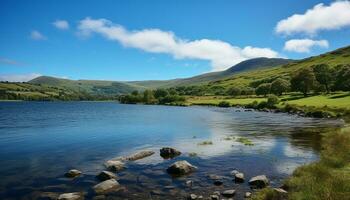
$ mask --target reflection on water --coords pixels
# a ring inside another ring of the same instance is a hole
[[[185,195],[190,191],[182,184],[188,179],[196,180],[198,187],[191,190],[204,195],[210,191],[219,190],[206,178],[209,173],[228,176],[230,171],[236,168],[245,173],[247,178],[264,173],[272,180],[272,185],[277,185],[298,166],[317,159],[320,143],[321,133],[341,125],[340,121],[319,119],[303,118],[280,113],[248,112],[234,108],[181,107],[130,105],[122,105],[114,103],[88,102],[0,102],[0,177],[0,198],[36,197],[42,192],[61,192],[84,191],[88,193],[87,197],[91,197],[91,186],[97,183],[94,176],[103,169],[102,162],[117,156],[128,155],[138,150],[149,149],[155,150],[157,154],[128,165],[128,169],[119,174],[121,184],[127,187],[127,192],[118,195],[135,199],[149,197],[151,191],[160,188],[163,192],[158,199],[170,194],[170,198]],[[179,159],[185,159],[200,168],[197,172],[183,178],[173,179],[165,173],[166,166]],[[174,160],[163,160],[158,153],[162,146],[172,146],[184,153]],[[226,187],[238,188],[237,200],[242,197],[243,192],[249,190],[248,184],[235,185],[229,177],[220,190]],[[84,172],[84,176],[73,180],[63,178],[63,174],[70,168],[77,168]],[[254,145],[249,147],[235,140],[226,140],[227,136],[236,138],[243,137],[250,139]],[[197,145],[204,141],[212,141],[213,145]],[[196,153],[197,156],[191,157],[189,153]],[[164,185],[176,187],[164,188]]]

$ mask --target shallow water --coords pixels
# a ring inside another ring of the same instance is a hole
[[[236,199],[242,199],[245,191],[251,190],[247,183],[235,184],[229,172],[234,169],[244,172],[246,179],[261,174],[267,174],[272,186],[279,186],[282,180],[292,173],[296,167],[317,159],[320,146],[321,132],[343,125],[340,121],[334,120],[304,118],[281,113],[247,112],[239,109],[207,107],[181,107],[134,105],[123,105],[112,102],[0,102],[0,199],[34,199],[43,192],[67,192],[84,191],[88,199],[94,196],[90,188],[98,182],[94,176],[104,169],[103,162],[114,157],[127,155],[147,148],[157,152],[153,156],[128,164],[128,168],[118,174],[120,183],[127,189],[108,196],[108,198],[125,199],[181,199],[188,194],[193,193],[207,196],[213,192],[233,188],[237,190]],[[174,178],[165,173],[167,166],[178,160],[186,160],[198,167],[198,171],[187,176]],[[159,149],[164,146],[175,147],[184,154],[171,160],[163,160],[159,155]],[[73,167],[83,171],[84,175],[75,179],[64,178],[64,173]],[[222,186],[214,186],[207,174],[221,175],[226,177]],[[227,136],[250,138],[255,145],[247,146],[233,140],[226,140]],[[184,186],[185,180],[194,180],[194,188]],[[204,141],[212,141],[214,145],[197,145]],[[188,154],[196,152],[197,156],[192,157]]]

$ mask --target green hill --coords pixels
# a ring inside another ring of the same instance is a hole
[[[229,77],[233,75],[238,73],[243,72],[259,69],[268,68],[274,67],[292,62],[292,60],[279,58],[265,58],[256,58],[244,61],[237,64],[224,71],[207,73],[200,75],[188,78],[175,79],[171,80],[157,81],[153,80],[147,81],[133,81],[129,83],[150,88],[165,88],[169,87],[182,86],[195,85],[204,84],[209,82],[218,80]]]
[[[90,80],[72,80],[52,77],[46,76],[41,76],[27,82],[33,84],[37,84],[60,87],[78,92],[82,92],[87,93],[93,95],[113,95],[129,93],[135,90],[144,90],[145,87],[134,85],[129,83],[113,81]]]
[[[271,82],[279,77],[289,79],[291,73],[301,68],[308,67],[319,64],[327,64],[332,67],[340,65],[350,64],[350,46],[346,46],[348,47],[341,48],[334,51],[319,55],[319,56],[310,57],[305,59],[293,61],[286,64],[274,67],[255,70],[245,71],[235,74],[229,77],[211,82],[207,84],[210,87],[222,87],[226,88],[234,86],[243,87],[255,87],[261,83],[267,82]]]

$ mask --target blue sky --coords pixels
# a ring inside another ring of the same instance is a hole
[[[346,1],[297,1],[293,0],[277,1],[273,0],[257,1],[180,1],[116,1],[112,0],[98,1],[71,1],[1,0],[0,5],[0,80],[21,81],[40,75],[46,75],[76,79],[125,80],[158,80],[193,76],[206,72],[223,70],[243,60],[261,56],[272,57],[283,57],[295,59],[308,57],[339,48],[350,44],[350,3]]]

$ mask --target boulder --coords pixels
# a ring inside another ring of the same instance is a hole
[[[235,182],[240,183],[244,182],[244,174],[242,173],[238,173],[236,174],[235,175]]]
[[[250,198],[252,195],[252,193],[250,192],[246,192],[244,196],[246,198]]]
[[[237,170],[233,170],[229,173],[233,176],[234,176],[239,173],[241,173]]]
[[[59,195],[58,200],[82,200],[84,199],[84,195],[82,193],[78,192],[73,192],[75,193],[66,193]]]
[[[190,200],[195,200],[199,197],[198,196],[194,194],[190,194],[188,198]]]
[[[104,181],[92,187],[94,188],[95,193],[99,194],[103,194],[115,191],[118,191],[121,187],[119,183],[114,179],[111,179]]]
[[[82,172],[76,169],[72,169],[70,170],[66,173],[65,174],[66,177],[73,178],[81,175],[82,173]]]
[[[103,181],[111,179],[116,179],[117,177],[114,173],[107,171],[103,171],[99,173],[96,177],[101,181]]]
[[[182,161],[178,161],[174,163],[169,167],[168,167],[167,171],[169,174],[176,175],[182,175],[190,173],[196,170],[197,168],[197,167],[192,165],[186,161],[184,160]]]
[[[130,156],[126,157],[127,160],[132,161],[138,160],[152,155],[156,152],[149,150],[144,150],[139,152],[138,152]]]
[[[262,188],[266,187],[269,183],[269,181],[265,175],[260,175],[258,176],[252,177],[249,181],[249,185],[250,185],[257,188]]]
[[[236,191],[232,189],[233,190],[224,190],[226,191],[222,192],[222,196],[227,197],[233,197],[234,196]]]
[[[125,164],[121,161],[117,160],[110,160],[106,162],[105,165],[108,170],[115,171],[117,172],[123,170],[125,168]]]
[[[217,195],[210,195],[210,199],[213,200],[219,200],[219,196]]]
[[[177,156],[181,155],[181,152],[173,148],[167,147],[162,147],[164,148],[160,149],[160,156],[164,158],[165,159],[173,158]]]

